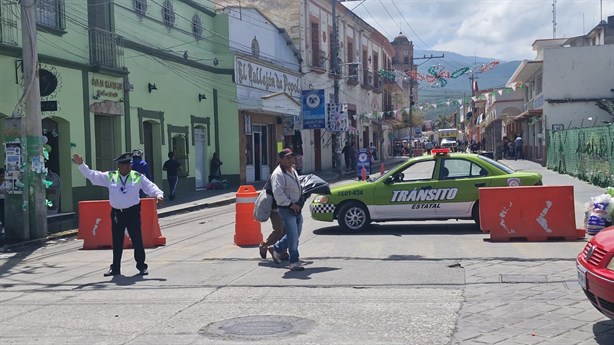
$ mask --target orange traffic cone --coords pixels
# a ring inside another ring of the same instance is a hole
[[[366,181],[366,177],[367,173],[365,166],[363,166],[361,172],[362,181]]]
[[[384,164],[385,163],[381,162],[380,169],[380,173],[382,176],[385,172],[385,169]]]

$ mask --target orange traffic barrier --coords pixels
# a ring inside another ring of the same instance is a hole
[[[517,239],[525,239],[529,241],[544,241],[550,239],[557,239],[570,241],[585,237],[585,229],[576,229],[574,203],[573,186],[529,186],[525,187],[507,187],[479,188],[480,225],[482,232],[490,232],[490,241],[507,241]]]
[[[261,243],[263,239],[260,222],[256,221],[253,216],[254,204],[259,192],[252,185],[244,185],[239,187],[236,193],[236,218],[234,243],[239,246],[246,246],[257,245]]]
[[[145,248],[150,248],[158,246],[166,245],[166,238],[161,234],[161,230],[159,225],[157,209],[157,200],[154,198],[141,198],[141,225],[143,242]]]
[[[111,208],[108,200],[94,200],[92,201],[81,201],[78,203],[79,217],[79,226],[77,238],[84,240],[83,249],[99,249],[112,248],[111,217]],[[149,248],[166,244],[166,239],[161,233],[159,225],[156,204],[156,199],[150,198],[141,199],[141,229],[144,247]],[[124,248],[132,248],[132,243],[126,231],[124,242]]]
[[[362,181],[366,181],[367,177],[367,172],[365,166],[363,166],[361,170],[361,179]]]
[[[385,167],[383,161],[380,166],[380,173],[382,176],[385,172]]]

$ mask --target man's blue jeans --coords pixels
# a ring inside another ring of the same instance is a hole
[[[301,214],[295,214],[291,208],[281,207],[278,210],[284,224],[285,235],[274,245],[274,250],[278,253],[283,253],[287,248],[289,255],[289,262],[294,263],[299,261],[299,253],[298,249],[299,239],[302,229],[303,218]]]

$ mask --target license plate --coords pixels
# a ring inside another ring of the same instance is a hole
[[[587,289],[586,270],[585,268],[580,265],[577,266],[578,272],[577,270],[578,277],[578,281],[581,287],[585,290]]]

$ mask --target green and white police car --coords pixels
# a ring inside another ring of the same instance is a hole
[[[538,173],[513,170],[503,164],[481,155],[464,153],[450,153],[448,149],[433,150],[432,155],[412,158],[398,165],[375,180],[357,182],[333,188],[330,195],[317,195],[310,206],[311,217],[316,220],[332,222],[336,219],[342,229],[358,231],[367,227],[372,221],[379,222],[409,220],[428,220],[473,219],[479,226],[479,187],[527,186],[542,185],[542,176]]]

